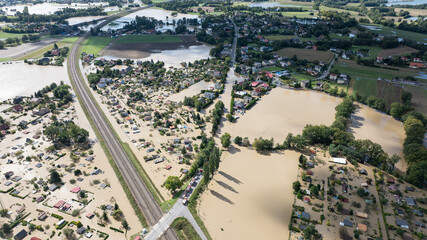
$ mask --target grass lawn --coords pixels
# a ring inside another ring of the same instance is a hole
[[[171,225],[171,226],[175,231],[177,233],[178,237],[179,240],[201,240],[201,238],[191,224],[187,219],[183,217],[180,217],[175,219]]]
[[[375,58],[379,55],[378,54],[382,49],[380,47],[374,46],[362,46],[354,45],[349,49],[356,52],[358,51],[356,50],[365,49],[369,50],[369,57],[366,58]]]
[[[355,11],[351,11],[342,9],[328,7],[324,6],[321,6],[319,7],[320,11],[329,11],[346,12],[348,13],[352,16],[350,17],[353,17],[358,20],[359,19],[361,18],[370,19],[368,16],[359,16],[359,13]]]
[[[92,36],[85,40],[85,43],[81,51],[86,53],[89,54],[94,54],[97,56],[99,52],[109,44],[111,43],[113,39],[109,37]]]
[[[396,36],[422,42],[425,42],[427,39],[427,35],[425,34],[407,31],[402,30],[395,28],[387,27],[375,24],[362,24],[365,26],[370,26],[374,27],[368,30],[371,31],[375,33],[381,34],[385,36]]]
[[[402,78],[408,76],[415,76],[418,72],[417,70],[405,68],[400,68],[403,69],[399,71],[395,70],[381,68],[364,66],[362,65],[357,65],[356,61],[346,60],[341,59],[334,64],[334,68],[338,69],[342,73],[348,74],[352,77],[356,77],[356,76],[373,80],[377,80],[379,77],[389,79],[393,79],[394,77],[398,77]]]
[[[284,68],[273,66],[270,66],[262,68],[262,71],[273,72],[280,71],[284,70]]]
[[[295,35],[282,35],[277,34],[273,35],[266,35],[265,38],[269,40],[274,41],[282,40],[291,39],[295,37]]]
[[[315,77],[309,75],[303,74],[292,74],[291,77],[295,79],[299,82],[307,80],[315,79]]]
[[[0,62],[5,62],[10,61],[13,59],[11,58],[0,58]]]
[[[13,60],[20,61],[27,59],[39,58],[43,56],[44,53],[52,49],[54,45],[55,44],[51,44],[49,45],[44,47],[36,50],[18,58],[17,58]],[[78,37],[67,37],[56,43],[59,48],[61,48],[65,46],[69,46],[73,44],[76,40],[77,42]]]
[[[0,39],[14,38],[18,37],[17,38],[21,39],[22,36],[26,34],[7,33],[2,31],[0,31]]]
[[[121,11],[118,10],[116,11],[111,11],[107,12],[107,15],[113,15]]]
[[[296,55],[298,59],[303,60],[301,59],[305,59],[308,61],[312,62],[316,60],[321,61],[323,61],[327,63],[331,61],[334,55],[333,53],[324,51],[318,51],[310,49],[292,48],[284,48],[276,52],[279,56],[284,57],[292,58],[295,54]]]
[[[311,12],[310,11],[307,11],[303,12],[280,12],[284,15],[282,16],[289,17],[294,17],[294,16],[298,18],[309,18],[317,16],[315,15],[310,15]]]
[[[181,38],[177,36],[161,35],[131,35],[127,36],[124,36],[119,38],[116,42],[118,44],[141,43],[149,43],[168,42],[182,42]]]

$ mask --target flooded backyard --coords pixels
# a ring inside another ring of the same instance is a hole
[[[374,142],[379,144],[383,147],[384,151],[388,153],[389,156],[396,154],[403,158],[403,153],[402,153],[405,134],[403,127],[403,123],[398,121],[390,116],[384,114],[362,104],[356,104],[359,106],[351,119],[350,131],[353,132],[356,139],[369,139]],[[402,160],[395,165],[398,169],[405,171],[407,167],[406,161]]]
[[[28,96],[48,85],[54,82],[59,84],[62,80],[65,83],[69,83],[68,73],[66,67],[29,65],[22,62],[14,62],[11,64],[0,64],[0,83],[2,87],[0,90],[0,102],[17,96]],[[67,66],[65,62],[63,66]]]
[[[195,95],[200,93],[203,90],[207,90],[211,87],[214,87],[214,82],[209,82],[201,81],[199,82],[194,84],[187,88],[183,90],[178,93],[172,95],[166,100],[170,100],[175,102],[179,102],[183,101],[185,97],[191,97]]]

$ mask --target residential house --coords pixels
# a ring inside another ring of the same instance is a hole
[[[409,229],[409,223],[405,220],[400,219],[396,219],[395,222],[397,226],[407,229]]]
[[[411,62],[409,66],[410,68],[419,69],[426,68],[426,65],[424,63],[416,62]]]
[[[14,105],[12,108],[12,111],[17,112],[18,112],[18,113],[23,111],[24,109],[20,104],[16,104],[18,105]]]
[[[214,99],[215,97],[215,93],[209,92],[204,92],[204,97],[208,99]]]
[[[411,206],[415,206],[417,205],[414,198],[410,197],[405,197],[404,199],[407,205]]]
[[[22,229],[24,230],[22,230],[15,235],[14,238],[16,240],[21,240],[25,238],[28,234],[26,230]]]

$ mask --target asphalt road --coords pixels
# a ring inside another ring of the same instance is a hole
[[[134,198],[150,226],[154,226],[163,215],[161,210],[157,203],[135,169],[131,161],[124,150],[107,122],[108,121],[100,110],[96,107],[96,103],[84,82],[85,80],[80,71],[79,61],[80,53],[79,49],[83,42],[89,35],[87,32],[85,35],[78,39],[71,50],[68,64],[70,79],[74,84],[76,94],[80,96],[83,105],[87,110],[89,116],[93,121],[108,149],[130,190]],[[166,231],[164,238],[172,240],[178,239],[174,232],[170,229]],[[115,18],[114,17],[107,19],[106,23],[115,19]]]
[[[198,233],[202,240],[207,240],[207,238],[202,230],[192,215],[187,206],[183,204],[183,193],[174,205],[158,222],[144,238],[146,240],[154,240],[162,236],[176,218],[183,217],[187,218],[196,231]],[[203,176],[200,172],[196,175],[197,177],[196,184],[193,185],[193,191],[197,185],[202,181]],[[192,193],[192,190],[187,197],[189,199]]]

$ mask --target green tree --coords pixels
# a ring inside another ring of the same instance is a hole
[[[294,192],[299,192],[301,188],[301,184],[298,180],[292,183],[294,184],[292,185],[293,187]]]
[[[229,133],[224,133],[221,137],[220,139],[221,141],[222,146],[226,148],[228,148],[231,144],[231,137]]]
[[[165,188],[173,192],[175,192],[176,189],[181,187],[183,184],[179,177],[175,176],[169,176],[164,183]]]
[[[65,228],[63,231],[63,233],[66,239],[68,240],[72,240],[76,239],[74,232],[71,228]]]
[[[234,140],[235,144],[240,145],[242,144],[242,137],[238,136],[236,136]]]
[[[10,210],[7,209],[0,209],[0,217],[6,217],[8,215],[8,211]]]
[[[317,230],[314,225],[308,225],[303,231],[302,235],[304,240],[317,240],[322,238],[322,236]]]
[[[227,115],[226,113],[226,117],[229,122],[233,122],[234,120],[234,118],[232,114],[230,113],[228,113]]]
[[[51,169],[49,182],[53,184],[57,183],[61,183],[62,181],[59,173],[54,169],[52,171]]]
[[[29,41],[28,35],[24,34],[22,37],[22,42],[26,43],[27,42]]]
[[[121,222],[122,226],[125,230],[126,231],[125,235],[126,235],[129,228],[129,225],[127,221],[125,220],[127,219],[123,219]]]
[[[2,227],[2,231],[4,234],[8,234],[10,233],[12,229],[8,223],[4,223]]]

